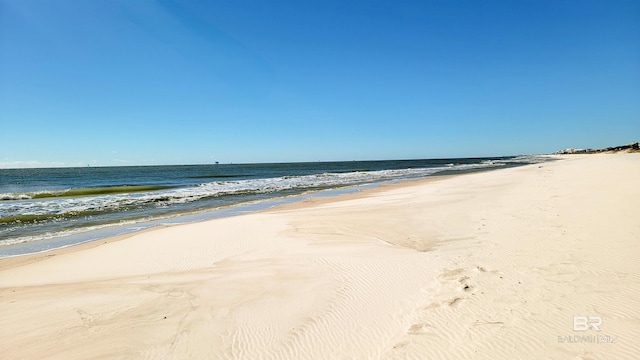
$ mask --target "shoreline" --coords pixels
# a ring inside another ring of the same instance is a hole
[[[413,184],[444,180],[451,177],[468,175],[467,173],[457,175],[436,175],[421,179],[411,179],[390,183],[368,184],[374,186],[369,186],[362,189],[355,189],[361,185],[344,188],[348,190],[354,188],[355,190],[334,195],[325,195],[321,192],[339,190],[335,189],[324,190],[305,195],[293,195],[293,197],[305,197],[298,200],[288,201],[284,198],[265,200],[265,202],[285,200],[285,203],[247,212],[242,212],[199,220],[171,224],[157,225],[140,230],[135,230],[123,234],[90,240],[57,248],[37,252],[0,257],[0,271],[44,260],[51,257],[94,248],[106,244],[127,239],[134,236],[159,229],[211,221],[215,219],[282,210],[291,210],[362,197],[397,187],[408,186]],[[176,217],[195,215],[200,213],[179,215]],[[204,211],[212,213],[221,209]]]
[[[561,156],[565,160],[449,177],[398,183],[357,193],[294,203],[244,215],[153,229],[89,248],[76,249],[38,261],[0,269],[0,334],[7,347],[0,347],[0,357],[69,359],[92,357],[179,358],[403,358],[633,358],[640,353],[639,330],[640,268],[637,237],[640,232],[640,216],[637,211],[640,192],[635,180],[640,177],[640,154]],[[591,319],[600,323],[598,333],[590,326]]]
[[[490,168],[500,168],[545,160],[537,156],[451,159],[450,164],[441,159],[375,161],[371,162],[339,162],[320,165],[315,163],[256,165],[237,167],[188,166],[185,171],[181,166],[156,167],[143,171],[138,167],[124,167],[97,173],[84,169],[77,174],[69,174],[68,170],[42,169],[28,170],[29,181],[20,179],[17,173],[2,173],[3,183],[0,187],[0,257],[38,252],[118,235],[167,223],[190,222],[231,215],[240,208],[240,212],[253,211],[285,201],[292,201],[323,189],[338,194],[344,188],[358,188],[373,184],[424,178],[431,175],[458,174]],[[78,177],[71,180],[57,180],[50,186],[37,185],[47,181],[48,176],[64,179]],[[130,191],[158,187],[165,189],[151,192]],[[87,196],[63,196],[59,198],[50,195],[63,195],[69,193]],[[162,186],[158,184],[158,177],[167,177]],[[116,184],[95,187],[95,183]],[[14,182],[22,184],[16,187],[9,186]],[[140,184],[133,187],[125,183]]]

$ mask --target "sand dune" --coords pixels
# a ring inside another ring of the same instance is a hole
[[[127,238],[76,251],[72,249],[26,265],[0,268],[0,359],[169,358],[262,359],[334,359],[513,358],[623,359],[640,358],[640,211],[640,154],[562,156],[555,162],[452,177],[443,180],[408,182],[352,195],[294,204],[264,212],[146,231]],[[573,331],[584,327],[580,317],[574,326],[574,316],[587,317],[587,326],[601,322],[599,330]]]

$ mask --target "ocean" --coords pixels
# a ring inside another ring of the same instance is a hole
[[[532,156],[511,157],[370,161],[251,164],[229,164],[162,166],[98,167],[29,169],[0,169],[0,257],[41,251],[142,229],[161,224],[193,221],[262,208],[301,197],[339,189],[354,191],[363,186],[374,186],[380,183],[424,178],[432,176],[503,168],[545,161],[547,158]]]

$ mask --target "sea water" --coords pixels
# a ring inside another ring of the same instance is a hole
[[[544,157],[528,156],[513,157],[331,162],[254,164],[223,164],[201,165],[60,168],[32,169],[0,169],[0,257],[58,247],[89,240],[99,236],[106,236],[165,223],[170,219],[178,222],[236,213],[272,205],[281,199],[327,190],[393,181],[424,178],[430,176],[501,168],[545,161]],[[216,209],[227,209],[221,212],[210,211]]]

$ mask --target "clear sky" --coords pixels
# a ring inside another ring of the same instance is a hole
[[[454,1],[329,1],[268,1],[0,0],[0,167],[96,165],[170,164],[426,158],[509,155],[552,152],[567,147],[602,147],[640,140],[640,1],[566,1]]]

